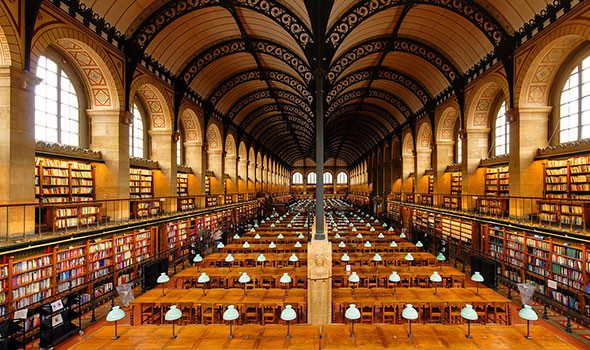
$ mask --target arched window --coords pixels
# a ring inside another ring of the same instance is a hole
[[[462,164],[462,150],[463,152],[462,145],[462,139],[460,134],[457,135],[456,148],[456,163],[460,164],[461,162]]]
[[[178,165],[182,165],[183,164],[182,155],[182,144],[180,136],[177,141],[177,148],[176,153],[177,163]]]
[[[298,172],[295,172],[292,177],[292,183],[295,184],[303,184],[303,177],[302,173]]]
[[[317,180],[317,176],[315,172],[309,172],[307,176],[307,183],[310,184],[316,184]]]
[[[587,138],[590,138],[590,55],[580,62],[572,71],[563,87],[560,100],[560,133],[559,137],[560,143],[569,142]]]
[[[323,177],[323,183],[326,184],[332,184],[333,182],[333,177],[332,173],[328,172],[324,172]]]
[[[78,98],[76,90],[64,68],[64,63],[61,61],[53,60],[45,56],[40,56],[38,63],[36,76],[42,80],[40,84],[35,87],[35,139],[50,142],[76,146],[81,146],[80,133],[80,111]]]
[[[348,175],[344,172],[339,172],[337,176],[337,184],[347,184],[348,182]]]
[[[497,156],[507,154],[509,151],[509,125],[506,116],[506,102],[504,101],[501,105],[495,120],[495,127],[494,131],[495,141],[495,155]]]
[[[130,126],[129,135],[129,144],[130,150],[129,152],[131,157],[145,158],[145,144],[144,123],[143,116],[136,102],[133,106],[133,121]]]

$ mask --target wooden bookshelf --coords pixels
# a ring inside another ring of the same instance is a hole
[[[232,204],[233,204],[233,196],[231,195],[225,195],[224,198],[224,203],[225,205]]]
[[[573,229],[587,229],[590,218],[590,203],[586,202],[558,200],[538,200],[538,216],[541,223],[545,223]]]
[[[94,168],[90,163],[52,158],[36,157],[35,178],[35,184],[36,196],[41,203],[65,203],[70,202],[93,201],[95,197],[95,181]]]
[[[590,156],[582,156],[580,157],[574,157],[567,159],[557,159],[547,161],[545,165],[544,178],[544,197],[550,199],[563,199],[586,200],[590,199]]]
[[[502,166],[500,167],[496,167],[486,168],[485,179],[485,196],[509,196],[509,166]]]
[[[446,195],[444,196],[443,197],[443,208],[453,210],[459,210],[462,208],[461,203],[461,197],[457,195]]]
[[[476,208],[479,213],[497,216],[507,216],[509,213],[509,198],[491,197],[484,197],[482,198],[476,198]]]
[[[441,219],[441,232],[443,237],[446,236],[458,241],[461,241],[466,243],[471,244],[472,240],[472,233],[474,224],[472,221],[450,217],[443,216]]]
[[[132,218],[139,218],[158,215],[162,213],[162,202],[157,199],[144,199],[142,200],[133,200],[130,202],[131,208],[131,212]]]
[[[102,220],[102,203],[79,203],[77,204],[65,204],[52,206],[44,208],[44,222],[50,227],[54,229],[62,229],[78,227],[90,226],[99,224]]]
[[[182,173],[177,173],[177,195],[181,197],[187,197],[188,195],[188,174]]]
[[[211,193],[211,183],[210,176],[206,174],[204,177],[204,194],[206,195],[210,195]]]
[[[434,192],[434,176],[432,175],[428,175],[428,194],[433,194]]]
[[[433,195],[429,194],[422,194],[418,196],[420,197],[419,202],[420,204],[426,206],[432,206],[433,204]]]
[[[154,197],[153,180],[153,170],[136,168],[130,168],[130,179],[129,183],[130,193],[130,198],[135,199],[146,199]]]
[[[462,190],[462,173],[460,172],[452,172],[451,175],[451,194],[454,195],[460,195]]]
[[[205,200],[205,206],[208,208],[217,206],[219,204],[218,201],[218,196],[214,196],[208,195]]]
[[[400,205],[396,202],[392,201],[388,201],[388,214],[389,218],[397,222],[401,222],[401,209]]]
[[[488,225],[482,225],[484,246],[493,260],[498,262],[498,274],[516,283],[531,282],[535,283],[536,292],[583,313],[590,300],[587,291],[590,286],[590,246],[579,243],[574,243],[559,238],[542,236],[530,232],[513,230],[504,227]],[[556,286],[551,288],[551,283]]]

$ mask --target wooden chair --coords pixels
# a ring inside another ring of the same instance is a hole
[[[446,304],[444,303],[431,303],[426,306],[428,314],[428,319],[429,323],[444,323],[443,319],[443,315],[444,311],[446,308]]]
[[[506,303],[493,303],[488,305],[487,318],[493,322],[497,324],[501,324],[510,325],[510,320],[509,314],[510,308]]]
[[[141,313],[140,320],[140,325],[147,324],[161,324],[161,318],[162,311],[160,306],[155,303],[141,303],[140,306]]]
[[[447,319],[450,324],[462,324],[463,320],[461,316],[461,309],[463,308],[463,304],[461,303],[448,303],[447,311],[448,313],[448,317]]]
[[[391,323],[395,324],[398,322],[397,319],[398,314],[396,305],[384,305],[382,308],[382,322],[385,323]]]
[[[476,321],[483,324],[487,324],[487,318],[488,314],[487,313],[488,305],[485,303],[473,303],[473,307],[477,313],[478,315],[478,321]]]
[[[245,311],[244,315],[245,321],[245,323],[250,324],[258,324],[260,320],[259,315],[259,309],[258,304],[245,304],[244,307]]]
[[[201,324],[211,324],[215,323],[215,305],[213,304],[202,304],[201,309]]]
[[[262,307],[262,325],[269,324],[273,324],[277,323],[277,305],[275,304],[267,304]]]
[[[374,307],[372,306],[362,306],[360,307],[361,317],[361,322],[363,323],[367,323],[372,324],[374,320]]]
[[[378,286],[378,277],[374,276],[370,276],[372,277],[367,278],[367,287],[370,288],[377,288]]]

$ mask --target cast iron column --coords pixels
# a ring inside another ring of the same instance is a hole
[[[321,60],[315,72],[316,90],[316,164],[316,172],[317,176],[316,187],[316,216],[315,220],[316,224],[316,229],[315,240],[323,240],[326,238],[324,232],[324,209],[323,205],[324,189],[323,179],[324,167],[324,132],[323,128],[324,118],[324,93],[323,88],[324,76],[324,72],[321,67]]]

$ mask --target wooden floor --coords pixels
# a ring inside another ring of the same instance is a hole
[[[473,325],[471,331],[474,338],[466,339],[467,326],[435,325],[413,325],[412,330],[415,338],[407,338],[408,325],[355,325],[356,339],[350,339],[350,325],[337,324],[328,326],[295,325],[291,327],[292,339],[285,339],[287,327],[283,325],[246,325],[234,327],[234,339],[227,339],[229,327],[222,325],[193,325],[176,327],[178,338],[170,339],[172,326],[119,326],[120,339],[113,341],[114,327],[110,325],[99,327],[92,333],[72,338],[55,349],[95,350],[120,349],[132,350],[169,349],[349,349],[484,349],[490,350],[495,349],[553,349],[557,350],[584,349],[581,345],[573,344],[540,326],[531,327],[532,340],[525,340],[526,326],[522,325],[511,326]]]

